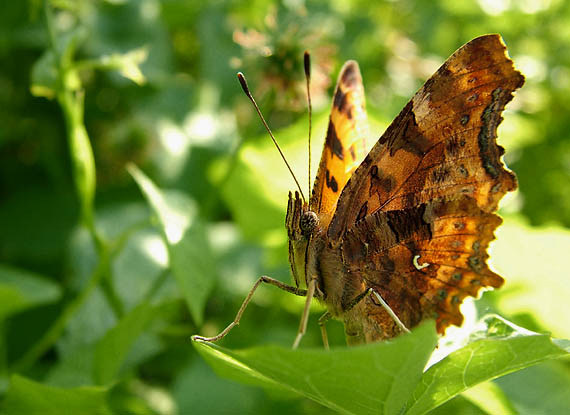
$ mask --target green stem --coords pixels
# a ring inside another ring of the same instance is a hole
[[[146,293],[143,298],[142,303],[150,303],[168,278],[170,274],[169,269],[164,269],[157,278],[156,278],[151,286]]]
[[[105,279],[110,281],[111,276],[110,267],[111,252],[108,245],[101,235],[96,231],[93,215],[93,200],[95,185],[95,169],[90,142],[83,121],[83,96],[81,92],[68,89],[65,80],[70,71],[76,70],[64,63],[56,44],[56,35],[53,25],[53,17],[48,0],[44,0],[45,19],[50,48],[55,58],[55,63],[58,74],[57,81],[57,98],[62,110],[65,121],[76,189],[80,198],[82,223],[87,227],[94,242],[99,256],[99,261],[87,284],[77,296],[65,306],[62,312],[41,338],[12,366],[11,370],[20,372],[28,369],[54,344],[61,335],[71,318],[84,303],[99,284]],[[117,314],[121,315],[120,301],[113,290],[106,289],[105,293],[109,302]]]
[[[41,339],[37,342],[18,360],[14,364],[11,368],[11,372],[23,372],[30,368],[58,339],[72,317],[83,304],[99,284],[102,278],[109,273],[110,256],[108,251],[103,251],[100,256],[98,265],[90,277],[88,283],[85,287],[72,301],[67,304],[62,312]]]

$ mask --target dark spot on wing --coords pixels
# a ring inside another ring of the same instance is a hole
[[[474,241],[472,245],[472,249],[476,252],[479,252],[480,246],[480,242],[478,241]]]
[[[413,110],[413,103],[410,101],[389,127],[380,140],[381,143],[386,143],[392,157],[396,151],[401,149],[408,152],[421,156],[423,156],[431,146],[430,142],[420,131],[417,124]]]
[[[342,74],[341,79],[342,84],[343,84],[350,88],[357,86],[358,80],[356,65],[355,63],[352,63],[347,66]]]
[[[470,117],[468,114],[466,114],[462,116],[460,120],[461,125],[465,126],[469,121]]]
[[[369,194],[370,196],[376,192],[382,200],[383,194],[381,193],[388,193],[394,188],[396,181],[394,177],[390,175],[385,173],[379,169],[377,165],[372,165],[370,172],[370,185]]]
[[[358,222],[363,219],[366,215],[367,213],[367,202],[365,202],[360,209],[356,219],[356,222]]]
[[[335,194],[338,190],[338,184],[334,176],[331,176],[329,170],[327,169],[325,173],[326,184],[328,188],[330,188]]]
[[[512,98],[512,93],[499,87],[491,92],[492,99],[488,106],[486,107],[481,116],[482,125],[478,135],[478,139],[479,153],[483,168],[490,177],[494,179],[498,178],[502,168],[499,163],[499,158],[502,153],[494,141],[496,137],[496,130],[502,119],[501,112],[507,102]]]
[[[349,149],[351,155],[353,159],[353,161],[356,161],[356,157],[355,148],[354,144],[352,144]]]
[[[333,102],[333,106],[338,109],[339,112],[345,114],[348,118],[352,118],[352,113],[350,103],[349,103],[347,94],[343,92],[339,86],[336,91]]]
[[[335,127],[332,121],[329,123],[326,138],[326,146],[331,149],[332,154],[337,156],[340,160],[344,159],[343,147],[337,135]]]
[[[483,263],[479,257],[475,256],[472,256],[468,258],[468,264],[471,269],[476,272],[480,272],[483,268]]]

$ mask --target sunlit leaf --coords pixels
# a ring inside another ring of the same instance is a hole
[[[182,294],[186,301],[192,316],[198,325],[202,322],[205,302],[214,284],[216,276],[214,263],[205,231],[204,225],[200,223],[194,203],[186,196],[180,193],[171,192],[167,193],[156,187],[154,183],[135,166],[131,166],[129,170],[158,217],[168,246],[169,259],[171,269],[179,285]]]
[[[461,394],[462,396],[490,414],[517,415],[518,413],[502,390],[494,382],[483,382],[468,389]]]
[[[431,322],[420,326],[409,335],[403,335],[391,341],[350,348],[342,348],[325,351],[324,349],[294,350],[273,346],[259,347],[245,350],[233,351],[210,344],[195,342],[195,346],[202,356],[211,364],[218,374],[253,384],[266,386],[273,389],[280,388],[295,392],[339,412],[349,414],[397,414],[401,411],[422,376],[422,372],[437,342],[434,326]]]
[[[483,320],[484,325],[481,332],[475,332],[472,336],[475,341],[449,355],[428,369],[414,392],[414,397],[409,401],[407,413],[415,415],[424,414],[472,386],[538,363],[542,361],[567,355],[570,351],[570,341],[553,340],[550,336],[530,332],[500,318],[491,316]]]
[[[114,53],[100,57],[96,63],[96,66],[105,69],[114,70],[118,70],[121,75],[139,85],[145,84],[146,79],[139,66],[148,58],[148,48],[143,47],[124,53]]]

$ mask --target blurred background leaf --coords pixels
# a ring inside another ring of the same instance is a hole
[[[565,263],[570,223],[570,4],[564,0],[368,1],[271,0],[198,2],[193,0],[50,0],[57,48],[71,69],[62,84],[84,100],[84,122],[96,165],[94,225],[100,240],[82,226],[63,112],[55,99],[59,74],[46,31],[43,0],[28,0],[0,4],[0,219],[0,392],[6,408],[16,408],[14,398],[28,394],[72,393],[114,413],[184,414],[203,407],[203,413],[237,412],[322,414],[329,411],[315,402],[220,379],[203,362],[190,343],[191,334],[215,334],[230,322],[256,278],[265,274],[290,283],[284,222],[287,192],[295,187],[234,77],[241,70],[304,187],[307,182],[307,122],[302,63],[303,50],[310,50],[313,58],[313,161],[317,164],[337,72],[345,59],[357,59],[363,75],[373,142],[422,83],[457,48],[477,35],[500,32],[516,65],[528,79],[506,110],[498,139],[506,149],[505,160],[518,176],[519,190],[505,199],[501,211],[506,220],[491,251],[492,264],[508,283],[475,303],[480,314],[492,310],[533,331],[570,338],[567,307],[569,272]],[[567,406],[568,362],[552,362],[505,376],[471,395],[458,396],[435,410],[439,414],[490,414],[490,397],[522,413],[558,413]],[[238,329],[220,343],[230,349],[270,344],[290,346],[304,302],[271,288],[259,288]],[[167,240],[160,210],[148,203],[125,167],[134,162],[171,204],[193,220],[176,248]],[[10,377],[16,363],[40,342],[44,350],[20,373],[28,379]],[[303,346],[320,346],[316,305]],[[332,321],[329,334],[331,345],[344,345],[343,327]],[[115,349],[110,361],[101,363],[109,349]],[[93,388],[100,381],[105,388],[80,391],[79,387]]]

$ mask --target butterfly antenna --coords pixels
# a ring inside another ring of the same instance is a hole
[[[262,122],[269,134],[272,140],[280,154],[282,158],[290,172],[299,190],[301,196],[304,202],[306,202],[304,195],[298,181],[285,157],[273,134],[270,129],[261,112],[249,89],[245,78],[242,72],[238,72],[237,76],[240,83],[244,92],[251,101],[259,116]]]
[[[312,107],[310,89],[310,55],[308,51],[304,51],[304,67],[306,83],[308,104],[309,127],[308,142],[308,186],[309,198],[311,191],[311,139],[312,123]],[[310,208],[310,198],[309,200],[309,210]]]

